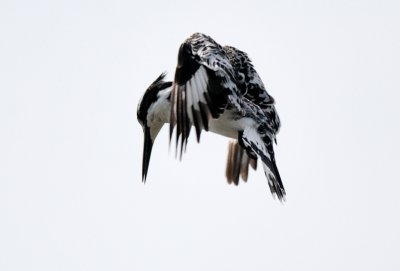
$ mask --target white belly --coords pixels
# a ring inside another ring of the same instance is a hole
[[[217,119],[213,119],[211,118],[209,122],[209,130],[214,133],[225,136],[230,138],[237,139],[239,131],[243,131],[246,127],[255,125],[255,123],[253,119],[249,118],[242,118],[237,120],[233,120],[231,112],[227,111],[226,111]]]

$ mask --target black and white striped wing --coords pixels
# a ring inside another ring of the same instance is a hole
[[[273,148],[273,145],[270,137],[266,137],[262,138],[256,129],[249,127],[244,130],[239,136],[239,144],[249,152],[254,152],[260,159],[263,165],[264,171],[267,178],[270,189],[272,194],[277,196],[280,201],[285,200],[286,193],[278,170],[276,165]]]
[[[276,134],[280,127],[280,121],[274,105],[275,101],[273,97],[269,95],[259,75],[253,65],[251,60],[246,53],[231,46],[224,46],[223,49],[226,53],[230,62],[235,72],[235,76],[238,88],[243,96],[261,108],[264,112],[267,118],[267,123],[272,133]]]
[[[209,118],[218,118],[224,110],[228,103],[240,109],[239,102],[238,92],[234,77],[234,71],[222,47],[211,38],[203,34],[195,33],[182,44],[179,50],[178,57],[178,62],[172,91],[170,125],[170,140],[175,126],[177,127],[176,134],[177,149],[180,136],[181,154],[187,143],[192,123],[196,130],[197,139],[199,142],[202,129],[207,131]]]

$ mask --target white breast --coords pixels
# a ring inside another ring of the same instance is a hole
[[[242,118],[235,120],[234,119],[232,115],[232,111],[226,111],[217,119],[210,119],[209,124],[209,130],[217,134],[225,136],[230,138],[237,139],[239,130],[240,131],[242,131],[247,127],[255,126],[255,122],[253,119],[249,118]]]

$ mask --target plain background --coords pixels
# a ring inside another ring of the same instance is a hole
[[[400,8],[399,1],[139,1],[13,1],[1,0],[0,5],[0,270],[355,270],[400,270],[400,176],[399,172]],[[169,152],[167,126],[155,142],[147,184],[141,184],[142,130],[136,119],[137,103],[149,84],[164,70],[172,80],[178,47],[185,38],[198,31],[211,35],[218,43],[233,45],[247,52],[277,104],[282,123],[276,150],[277,161],[287,192],[287,202],[283,205],[271,197],[262,171],[251,172],[247,184],[242,183],[237,187],[226,184],[224,173],[228,139],[208,133],[203,135],[201,145],[191,138],[182,162],[175,160],[173,152]]]

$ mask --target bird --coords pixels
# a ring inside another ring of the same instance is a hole
[[[166,73],[162,73],[147,89],[138,104],[137,113],[137,118],[144,131],[144,140],[142,170],[142,182],[146,181],[153,144],[157,136],[164,124],[169,124],[169,139],[171,143],[175,131],[175,141],[176,151],[182,159],[182,153],[186,151],[191,128],[195,130],[197,142],[199,142],[203,131],[215,133],[230,138],[228,145],[228,154],[225,173],[228,183],[239,184],[239,177],[246,182],[248,177],[249,166],[256,170],[257,164],[261,162],[272,195],[281,201],[285,200],[286,192],[279,172],[276,163],[273,143],[277,143],[276,136],[280,128],[280,120],[275,107],[275,100],[267,91],[250,58],[246,53],[232,46],[222,46],[209,36],[202,33],[194,33],[181,44],[178,53],[178,59],[173,81],[165,81]]]

